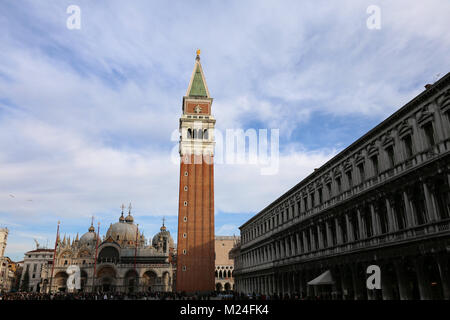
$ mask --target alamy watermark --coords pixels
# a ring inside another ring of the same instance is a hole
[[[177,142],[174,146],[171,153],[171,161],[176,164],[180,161],[179,150],[184,148],[190,152],[195,155],[203,155],[203,157],[197,157],[182,159],[185,163],[191,161],[197,164],[203,161],[207,162],[212,161],[216,164],[245,165],[252,165],[259,166],[261,175],[274,175],[278,173],[279,169],[279,129],[255,129],[251,128],[244,131],[243,129],[226,129],[224,133],[220,130],[210,128],[205,136],[186,136],[185,132],[180,133],[177,129],[173,131],[171,137],[171,141]],[[185,145],[177,144],[181,140]],[[214,157],[207,157],[213,152]]]
[[[67,18],[66,23],[66,27],[70,30],[72,30],[77,29],[77,30],[81,29],[81,9],[79,6],[75,5],[69,5],[66,10],[66,13],[71,15]]]
[[[381,28],[381,9],[379,6],[375,5],[371,5],[367,7],[366,12],[366,13],[370,15],[367,19],[366,21],[366,25],[369,30],[380,30]]]
[[[379,266],[377,265],[371,265],[367,267],[366,273],[370,275],[367,279],[366,284],[367,289],[371,290],[376,289],[381,289],[381,270]]]

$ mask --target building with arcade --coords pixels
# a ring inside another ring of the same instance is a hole
[[[258,292],[268,294],[293,294],[315,296],[320,294],[332,299],[450,299],[450,73],[436,82],[425,86],[425,90],[389,117],[301,181],[241,226],[241,243],[231,251],[235,261],[235,276],[236,290],[245,293]],[[381,289],[370,290],[366,286],[367,268],[372,265],[379,265],[381,273]]]

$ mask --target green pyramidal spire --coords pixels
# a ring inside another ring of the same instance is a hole
[[[199,64],[197,64],[195,73],[193,79],[191,88],[189,94],[190,97],[196,96],[203,97],[207,97],[207,93],[205,85],[201,73]]]
[[[206,85],[206,81],[205,81],[200,62],[200,51],[198,48],[197,53],[196,60],[193,75],[191,79],[190,86],[188,89],[188,94],[186,94],[190,97],[195,97],[208,98],[208,91]]]

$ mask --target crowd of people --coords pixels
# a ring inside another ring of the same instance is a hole
[[[327,300],[331,297],[319,296],[306,296],[302,294],[290,294],[279,295],[277,294],[267,295],[255,293],[250,294],[236,293],[231,292],[225,293],[212,293],[208,295],[202,294],[187,295],[183,293],[161,292],[132,293],[108,292],[86,293],[87,292],[71,293],[61,292],[55,293],[21,292],[16,292],[12,293],[6,293],[0,294],[0,300]]]
[[[183,293],[161,292],[132,293],[108,292],[87,293],[83,292],[75,293],[65,293],[67,292],[51,293],[25,292],[15,292],[13,293],[8,293],[0,294],[0,300],[206,300],[217,299],[218,295],[214,294],[204,295],[187,295]]]

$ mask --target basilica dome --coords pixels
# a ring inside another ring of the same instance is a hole
[[[133,217],[129,214],[124,220],[122,212],[122,215],[117,223],[111,224],[106,234],[106,238],[110,237],[115,241],[136,241],[137,226],[133,222]]]
[[[174,248],[174,242],[171,236],[169,231],[168,231],[163,222],[163,226],[160,228],[160,232],[155,235],[152,240],[152,244],[155,248],[156,247],[160,238],[163,239],[161,240],[167,239],[169,244],[169,248]]]
[[[79,241],[81,245],[85,244],[86,245],[95,245],[96,243],[96,236],[95,229],[92,224],[91,225],[87,232],[83,235],[81,237]]]

